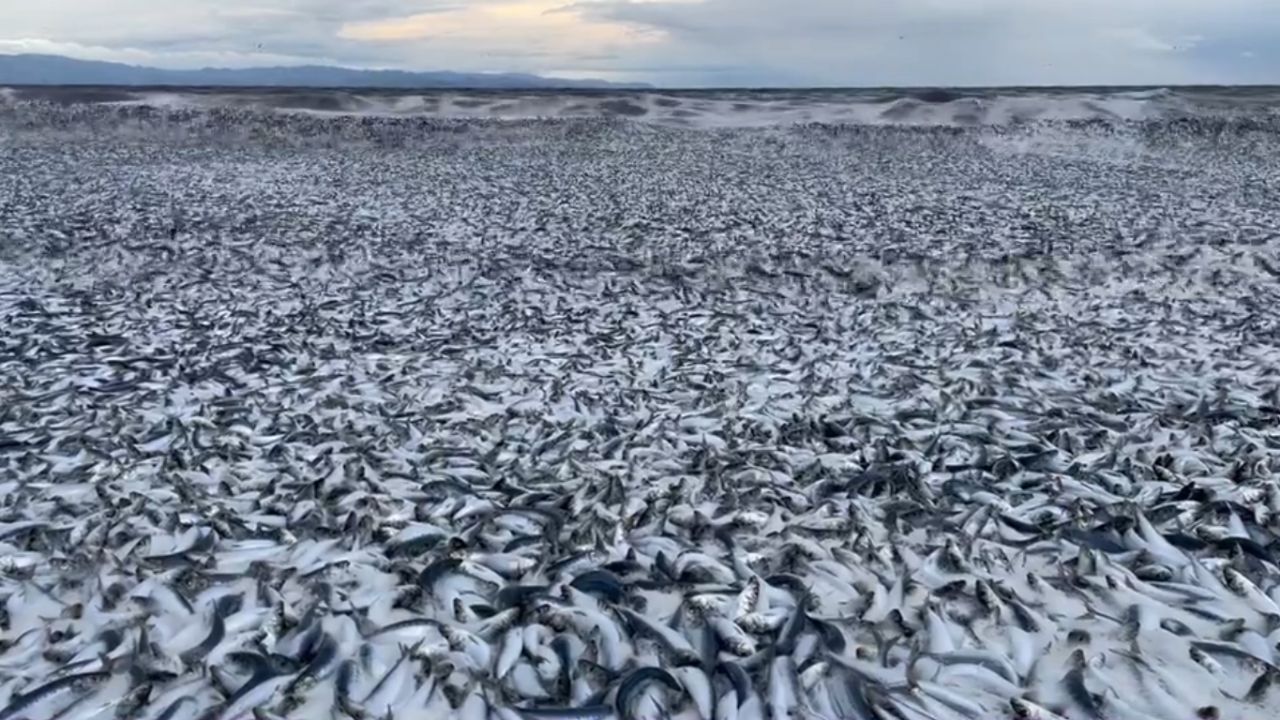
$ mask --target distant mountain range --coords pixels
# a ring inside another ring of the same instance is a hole
[[[634,83],[614,83],[598,80],[572,80],[513,73],[414,72],[394,70],[371,70],[315,65],[234,69],[224,68],[205,68],[193,70],[173,70],[108,62],[90,61],[54,55],[28,54],[0,55],[0,85],[176,86],[358,88],[425,89],[455,88],[480,89],[534,89],[571,88],[594,89],[638,89],[650,86]]]

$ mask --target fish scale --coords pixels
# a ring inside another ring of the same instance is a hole
[[[1117,122],[954,128],[825,124],[712,131],[648,121],[352,118],[217,107],[209,109],[0,102],[0,177],[12,178],[0,199],[0,366],[0,512],[0,720],[56,714],[174,720],[294,717],[710,718],[881,717],[1269,717],[1275,700],[1280,569],[1273,560],[1279,504],[1273,335],[1276,212],[1264,192],[1280,176],[1278,119]]]

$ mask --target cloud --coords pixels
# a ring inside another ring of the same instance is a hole
[[[283,55],[266,52],[245,52],[210,50],[168,51],[134,47],[113,47],[56,41],[38,38],[17,38],[13,39],[0,39],[0,53],[7,54],[30,53],[60,55],[73,58],[139,65],[179,68],[272,66],[309,64],[317,62],[317,58],[310,56]],[[319,58],[321,62],[338,61]]]
[[[489,46],[488,54],[510,57],[535,53],[539,56],[609,54],[611,48],[655,41],[662,35],[661,31],[631,27],[624,23],[584,18],[575,13],[554,12],[561,5],[555,0],[521,0],[510,2],[482,3],[443,11],[347,23],[337,33],[344,40],[391,45],[430,43],[437,48],[446,47],[463,54],[470,48]]]
[[[254,54],[261,50],[280,55],[346,56],[361,59],[358,47],[341,43],[336,34],[345,23],[407,12],[428,12],[451,4],[446,0],[39,0],[35,2],[7,2],[0,6],[0,34],[12,37],[41,38],[90,47],[152,49],[181,53],[199,51],[235,54]],[[453,5],[470,4],[469,0],[457,0]]]
[[[1101,31],[1101,35],[1127,44],[1135,50],[1157,52],[1185,52],[1193,49],[1204,38],[1199,35],[1184,35],[1176,38],[1164,39],[1156,36],[1150,30],[1140,27],[1130,27],[1128,28],[1105,28]]]
[[[316,61],[371,67],[552,72],[620,77],[676,85],[1086,84],[1280,81],[1280,40],[1280,15],[1272,0],[970,0],[339,0],[17,0],[0,4],[0,48],[42,42],[86,56],[121,57],[177,67],[210,61],[243,66],[270,57],[281,63]]]
[[[765,84],[1106,84],[1204,82],[1242,82],[1256,79],[1243,70],[1197,55],[1202,44],[1238,45],[1243,34],[1263,34],[1280,47],[1280,16],[1272,11],[1272,0],[1222,0],[1212,4],[1191,0],[990,0],[899,0],[891,3],[874,0],[705,0],[701,2],[585,0],[567,7],[583,15],[661,29],[671,38],[659,51],[684,65],[732,59],[746,74]]]

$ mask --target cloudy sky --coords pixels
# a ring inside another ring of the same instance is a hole
[[[1280,83],[1280,0],[0,0],[0,52],[41,52],[169,67],[318,63],[427,70],[522,71],[561,76],[645,81],[665,86],[820,85],[908,85]]]

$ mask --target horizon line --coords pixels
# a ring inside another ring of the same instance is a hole
[[[570,83],[593,82],[610,83],[615,87],[565,86],[559,87],[552,85],[503,87],[499,86],[437,85],[410,86],[406,85],[299,85],[277,84],[254,85],[246,84],[219,85],[160,83],[37,83],[7,82],[0,77],[0,87],[16,89],[35,88],[59,88],[76,89],[99,88],[221,90],[287,89],[328,90],[451,91],[497,92],[512,91],[530,92],[571,91],[579,93],[736,91],[857,91],[902,90],[914,91],[947,90],[970,91],[983,90],[1132,90],[1242,88],[1280,88],[1280,83],[1163,83],[1115,84],[1008,84],[986,85],[787,85],[663,86],[638,81],[632,82],[563,78],[533,73],[498,72],[493,74],[527,74],[545,81],[563,80]],[[474,74],[466,71],[403,71],[424,74],[437,73]],[[201,70],[179,70],[179,72],[197,72]],[[254,67],[242,70],[266,69]],[[201,68],[223,70],[231,68]]]

